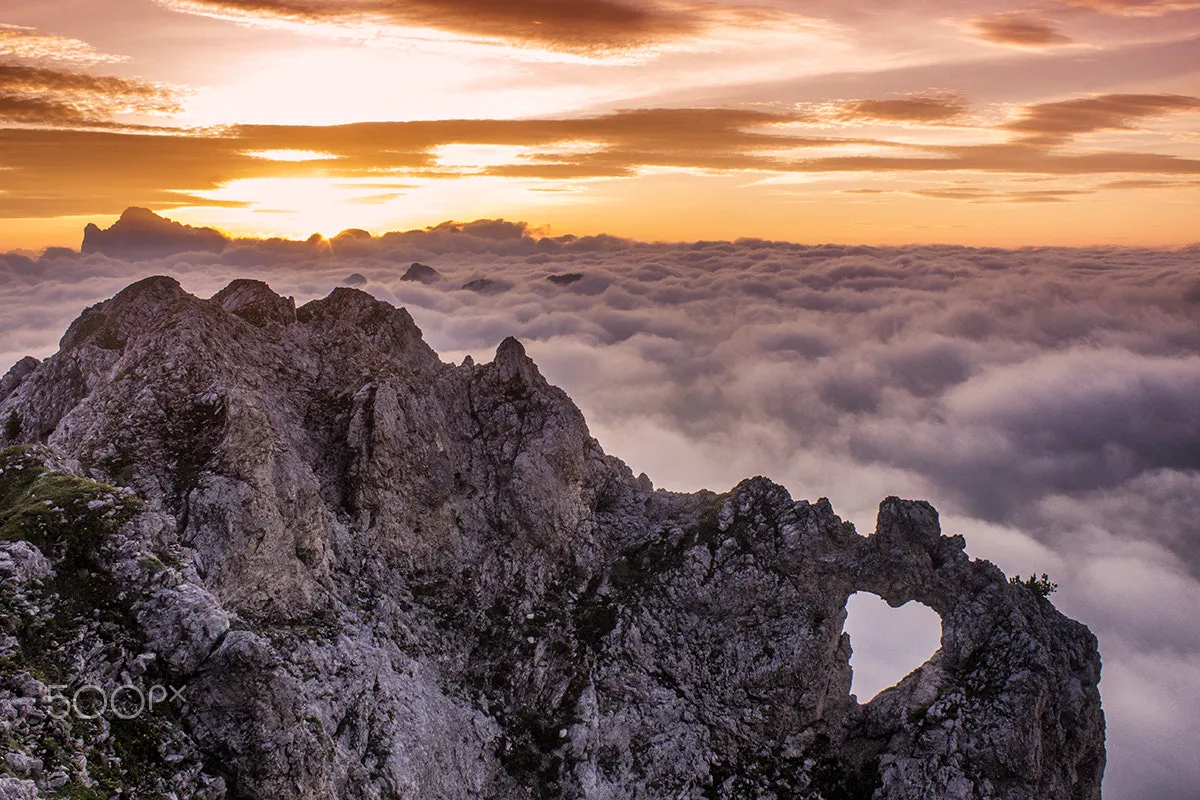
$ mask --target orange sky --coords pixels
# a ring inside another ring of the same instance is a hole
[[[639,0],[87,0],[9,0],[0,11],[0,248],[77,245],[86,220],[108,225],[127,205],[145,206],[187,223],[215,225],[237,235],[331,235],[351,226],[378,232],[481,217],[520,219],[551,230],[673,240],[750,236],[810,242],[1177,245],[1200,240],[1200,0],[1050,0],[1032,5],[1000,0],[678,2]]]

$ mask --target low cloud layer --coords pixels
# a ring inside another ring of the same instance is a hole
[[[893,248],[813,246],[757,241],[643,244],[605,236],[536,238],[522,224],[483,221],[374,238],[361,233],[306,243],[234,241],[221,253],[186,253],[139,263],[64,251],[0,257],[0,359],[9,364],[28,353],[44,357],[79,310],[147,274],[175,274],[188,290],[207,297],[235,277],[256,277],[303,301],[350,283],[409,310],[443,358],[487,360],[500,339],[516,334],[547,375],[575,398],[604,447],[669,489],[727,488],[745,475],[769,474],[799,497],[829,496],[840,513],[870,531],[877,502],[889,493],[929,499],[938,507],[946,532],[966,534],[970,552],[1014,573],[1047,572],[1061,585],[1055,603],[1096,630],[1106,664],[1102,688],[1109,725],[1108,795],[1128,799],[1189,798],[1200,779],[1200,754],[1190,729],[1200,708],[1200,458],[1200,250]],[[399,278],[416,261],[435,267],[443,279],[429,284]],[[854,658],[865,674],[888,659],[863,647]],[[1075,127],[1051,114],[1038,132]]]

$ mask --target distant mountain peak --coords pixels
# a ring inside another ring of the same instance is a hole
[[[414,281],[426,284],[435,283],[443,279],[442,274],[435,268],[418,262],[414,262],[401,277],[401,281]]]
[[[163,217],[148,209],[140,207],[128,207],[115,223],[105,230],[92,223],[86,224],[81,249],[81,253],[98,253],[127,260],[146,260],[191,251],[221,253],[229,243],[229,238],[215,229],[185,225]]]
[[[149,209],[142,207],[130,206],[119,217],[120,222],[126,224],[144,224],[151,225],[170,222],[172,221],[158,215]]]

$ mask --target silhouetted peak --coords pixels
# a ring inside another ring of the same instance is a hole
[[[443,277],[440,272],[433,267],[416,262],[415,261],[401,277],[402,281],[415,281],[427,284],[440,281]]]
[[[151,259],[188,251],[222,252],[229,243],[228,238],[212,228],[198,228],[182,224],[160,216],[149,209],[131,206],[125,210],[117,221],[107,229],[101,229],[92,222],[85,227],[81,253],[97,252],[116,258],[135,260]]]
[[[165,224],[177,224],[161,216],[146,208],[140,207],[128,207],[120,216],[118,221],[123,224],[129,225],[138,224],[146,225]]]
[[[493,295],[502,293],[511,288],[511,284],[501,281],[488,278],[476,278],[462,285],[461,289],[487,295]]]

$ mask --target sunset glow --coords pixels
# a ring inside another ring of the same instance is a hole
[[[890,243],[1178,245],[1194,241],[1200,170],[1200,12],[1193,4],[1076,0],[1030,9],[990,0],[941,4],[709,3],[549,3],[535,19],[493,3],[240,3],[227,0],[115,0],[110,3],[9,3],[0,31],[0,240],[9,246],[77,245],[74,218],[110,221],[126,206],[139,205],[241,234],[305,235],[350,226],[379,232],[483,214],[526,215],[532,225],[669,240],[748,235],[779,239]]]
[[[334,154],[308,150],[292,150],[282,149],[280,150],[249,151],[245,154],[273,161],[287,161],[294,162],[317,161],[335,159],[340,157]]]

